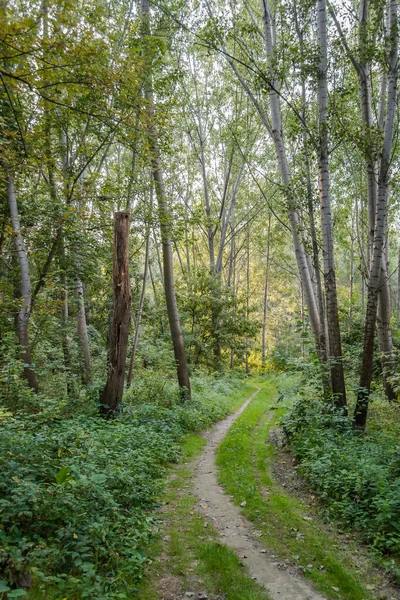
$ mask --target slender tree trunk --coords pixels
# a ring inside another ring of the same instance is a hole
[[[201,118],[199,115],[199,126],[200,148],[200,159],[202,172],[204,195],[206,218],[207,239],[208,243],[209,259],[210,273],[215,274],[215,259],[214,236],[214,230],[211,215],[211,207],[209,195],[208,185],[204,152],[204,141],[201,122]]]
[[[83,285],[81,279],[77,277],[75,285],[77,304],[78,311],[77,312],[77,332],[84,360],[84,367],[82,370],[82,383],[86,385],[92,381],[91,372],[91,360],[89,342],[87,327],[85,306]]]
[[[355,426],[363,430],[366,424],[373,365],[374,343],[374,338],[377,315],[378,298],[380,290],[382,267],[384,259],[385,229],[386,222],[390,161],[392,149],[396,107],[398,68],[398,34],[397,11],[397,0],[390,0],[390,61],[388,77],[387,106],[383,144],[379,170],[378,188],[374,237],[371,265],[368,284],[368,296],[365,322],[363,355],[359,389],[354,416]]]
[[[400,245],[399,247],[398,255],[397,276],[397,320],[400,324]]]
[[[141,294],[137,314],[135,320],[135,328],[129,369],[127,381],[127,387],[130,387],[132,379],[134,364],[136,353],[139,337],[141,320],[142,316],[148,276],[149,266],[150,244],[150,233],[148,233],[146,239],[145,259],[144,266],[144,270]]]
[[[274,81],[269,93],[269,99],[271,115],[272,135],[276,154],[286,198],[290,224],[296,259],[300,277],[302,282],[312,330],[319,355],[321,356],[320,337],[320,324],[319,313],[315,297],[312,279],[308,264],[307,257],[301,237],[301,224],[293,194],[293,187],[287,159],[286,150],[283,136],[280,100],[277,90],[279,86],[278,81]],[[267,59],[272,70],[271,62],[273,62],[274,46],[272,31],[272,17],[268,0],[262,0],[265,41]]]
[[[266,357],[266,331],[267,325],[268,303],[268,291],[269,281],[270,259],[270,245],[271,223],[271,215],[269,212],[268,218],[267,241],[267,256],[266,261],[265,282],[264,286],[263,309],[263,314],[262,337],[262,366],[265,367]]]
[[[246,316],[247,320],[249,319],[250,293],[250,225],[247,225],[246,242]],[[246,374],[249,374],[249,341],[246,337],[246,347],[245,366]]]
[[[190,399],[190,379],[176,298],[173,265],[173,255],[171,239],[171,217],[168,210],[167,199],[164,183],[163,171],[154,120],[154,104],[151,73],[147,72],[144,83],[145,96],[148,106],[148,138],[152,172],[154,181],[159,214],[162,243],[164,275],[164,283],[168,316],[177,370],[178,383],[183,397],[188,400]],[[149,54],[149,42],[146,38],[150,35],[150,23],[149,4],[148,0],[141,0],[142,26],[142,37],[147,64],[147,68],[151,70],[151,60]]]
[[[8,200],[15,246],[19,264],[20,271],[21,291],[21,305],[18,313],[17,326],[18,337],[21,350],[21,355],[24,365],[24,375],[30,388],[38,392],[38,384],[34,370],[32,366],[32,361],[30,349],[28,331],[31,306],[31,283],[29,266],[26,248],[21,234],[17,202],[13,176],[9,173],[7,177],[8,189]]]
[[[303,360],[305,357],[305,347],[304,336],[306,331],[305,324],[305,309],[304,298],[303,287],[301,282],[300,280],[300,284],[301,306],[301,313],[302,331],[301,350]]]
[[[324,276],[329,346],[329,359],[332,389],[335,405],[340,408],[346,406],[346,393],[342,360],[341,339],[339,322],[334,254],[330,194],[330,180],[328,146],[328,116],[327,53],[326,0],[318,0],[317,7],[318,39],[320,56],[318,88],[319,136],[319,185],[321,212],[321,222],[323,245]]]
[[[317,233],[315,224],[313,198],[310,168],[310,160],[307,141],[307,134],[304,128],[302,136],[303,140],[307,190],[307,204],[312,246],[312,261],[314,272],[316,295],[319,315],[320,327],[319,349],[322,366],[322,378],[326,397],[330,392],[329,374],[326,367],[328,353],[327,346],[327,336],[325,316],[325,306],[322,288],[319,252]],[[297,14],[296,0],[293,1],[293,9],[297,34],[300,44],[301,65],[306,65],[306,60],[304,48],[304,36],[298,21]],[[306,110],[307,106],[305,77],[302,71],[301,93],[302,101],[302,118],[304,123],[306,123],[307,115]]]
[[[352,327],[353,311],[353,305],[354,283],[354,253],[355,231],[355,212],[354,210],[352,215],[351,236],[350,261],[350,270],[349,293],[349,326]]]
[[[59,250],[60,289],[60,302],[61,306],[60,315],[60,319],[62,334],[62,345],[67,384],[67,392],[68,396],[72,394],[71,375],[71,363],[70,342],[68,334],[68,318],[69,314],[68,295],[68,285],[66,269],[65,250],[64,244],[62,239],[60,239]]]
[[[224,250],[227,231],[235,210],[236,200],[239,188],[240,181],[242,176],[245,164],[243,163],[241,167],[233,188],[231,200],[229,206],[226,217],[222,220],[221,227],[221,234],[217,258],[215,269],[216,274],[220,274],[222,269],[223,256]]]
[[[125,370],[130,319],[131,297],[129,275],[129,213],[123,212],[116,212],[114,216],[113,276],[114,294],[113,310],[108,357],[108,377],[100,398],[104,413],[110,415],[115,412],[121,402],[124,388]]]
[[[393,401],[397,399],[397,395],[388,378],[394,374],[396,370],[396,364],[394,355],[390,321],[391,321],[391,308],[390,289],[387,280],[387,273],[386,269],[381,269],[381,286],[378,300],[377,319],[378,341],[381,354],[381,361],[384,387],[386,396],[389,401]]]
[[[149,263],[149,273],[150,279],[152,286],[155,303],[156,307],[160,306],[159,305],[159,301],[152,270],[150,260]],[[160,318],[160,331],[163,336],[165,334],[165,330],[164,323],[161,315]]]
[[[395,366],[395,361],[390,322],[390,293],[388,279],[386,272],[386,266],[382,264],[381,284],[379,294],[377,320],[379,351],[380,349],[385,392],[389,400],[395,399],[396,395],[386,376],[393,375],[393,370]],[[369,0],[361,0],[359,18],[359,37],[360,59],[358,73],[361,113],[366,130],[365,135],[369,136],[373,126],[371,78],[371,68],[369,60],[369,42],[368,38],[369,16]],[[377,185],[378,175],[378,164],[375,157],[374,141],[372,139],[367,146],[366,161],[368,205],[368,266],[372,258],[378,189]],[[378,116],[378,124],[382,131],[384,126],[385,100],[387,88],[387,78],[385,72],[381,80],[381,89]]]
[[[189,234],[187,225],[189,220],[187,202],[185,202],[185,252],[186,262],[187,276],[188,286],[190,290],[191,288],[192,275],[191,268],[190,249],[189,238]]]

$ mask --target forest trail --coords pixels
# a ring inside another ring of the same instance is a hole
[[[316,592],[309,583],[297,573],[295,569],[285,566],[282,570],[282,565],[259,541],[254,532],[255,526],[242,516],[239,509],[224,492],[217,480],[217,469],[215,461],[216,448],[223,439],[232,425],[262,389],[258,387],[248,400],[233,414],[221,421],[213,428],[203,433],[207,440],[207,444],[195,468],[193,482],[195,492],[199,500],[199,508],[204,516],[211,520],[213,526],[218,532],[222,542],[234,550],[240,559],[246,566],[252,578],[256,580],[260,585],[264,586],[273,600],[324,600],[323,596]]]

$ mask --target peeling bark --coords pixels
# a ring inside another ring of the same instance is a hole
[[[123,212],[116,212],[114,216],[113,274],[114,298],[108,357],[108,377],[100,397],[103,412],[108,415],[112,415],[118,408],[121,402],[124,388],[126,357],[129,332],[131,299],[129,275],[129,213]]]

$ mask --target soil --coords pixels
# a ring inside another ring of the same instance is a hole
[[[288,447],[276,447],[272,472],[274,478],[287,492],[296,497],[308,505],[315,506],[319,527],[327,531],[332,538],[332,543],[346,553],[353,556],[353,563],[357,563],[366,571],[368,562],[370,576],[376,575],[380,582],[379,589],[375,586],[378,597],[387,600],[400,600],[400,588],[393,582],[393,577],[377,566],[371,570],[370,565],[370,552],[368,548],[362,541],[360,534],[354,533],[339,533],[335,527],[324,522],[322,515],[324,508],[318,498],[310,489],[307,483],[298,473],[298,466],[295,458]]]
[[[273,600],[324,600],[324,597],[314,590],[310,583],[298,574],[296,570],[289,562],[283,561],[278,562],[274,556],[260,542],[252,524],[241,515],[240,510],[225,493],[217,481],[217,472],[215,462],[215,451],[217,446],[222,440],[231,426],[249,404],[260,389],[257,390],[242,406],[237,412],[220,422],[211,430],[204,434],[207,440],[207,445],[195,468],[194,483],[195,492],[199,500],[198,507],[199,511],[210,520],[214,528],[219,532],[222,542],[233,549],[247,567],[251,577],[266,588]]]
[[[254,525],[241,515],[240,508],[233,504],[232,500],[218,483],[215,456],[217,446],[223,439],[231,426],[250,403],[258,392],[260,387],[242,406],[235,414],[231,415],[203,434],[208,441],[203,453],[195,465],[193,479],[194,491],[198,499],[197,510],[207,518],[220,535],[221,542],[233,549],[246,567],[251,577],[266,589],[273,600],[325,600],[299,572],[289,560],[278,560],[274,554],[262,545],[259,539],[259,532],[254,529]],[[322,507],[317,498],[308,487],[307,483],[298,475],[296,462],[292,454],[284,445],[277,443],[273,469],[274,479],[289,493],[297,497],[307,505],[316,507],[317,513],[322,511]],[[180,576],[166,575],[165,571],[158,580],[157,588],[160,600],[223,600],[223,596],[210,594],[202,591],[204,584],[200,577],[186,574],[186,586]],[[352,555],[365,573],[368,563],[368,549],[360,544],[359,538],[353,546],[355,534],[338,534],[335,529],[323,522],[322,518],[318,520],[320,527],[328,531],[337,547]],[[400,591],[380,569],[374,569],[381,583],[375,591],[378,598],[390,600],[400,600]],[[170,562],[168,556],[163,556],[158,560],[165,563]]]

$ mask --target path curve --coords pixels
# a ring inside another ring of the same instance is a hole
[[[299,575],[294,568],[278,562],[263,546],[253,533],[254,528],[253,524],[242,516],[239,507],[233,504],[217,481],[217,470],[215,462],[215,453],[217,445],[222,441],[231,426],[246,408],[262,388],[258,388],[238,411],[221,421],[212,429],[207,431],[204,435],[208,441],[204,451],[196,466],[194,474],[194,489],[199,501],[199,510],[212,521],[214,528],[219,532],[222,542],[233,549],[247,567],[253,579],[266,588],[273,600],[325,600],[325,598],[315,591],[309,582]]]

